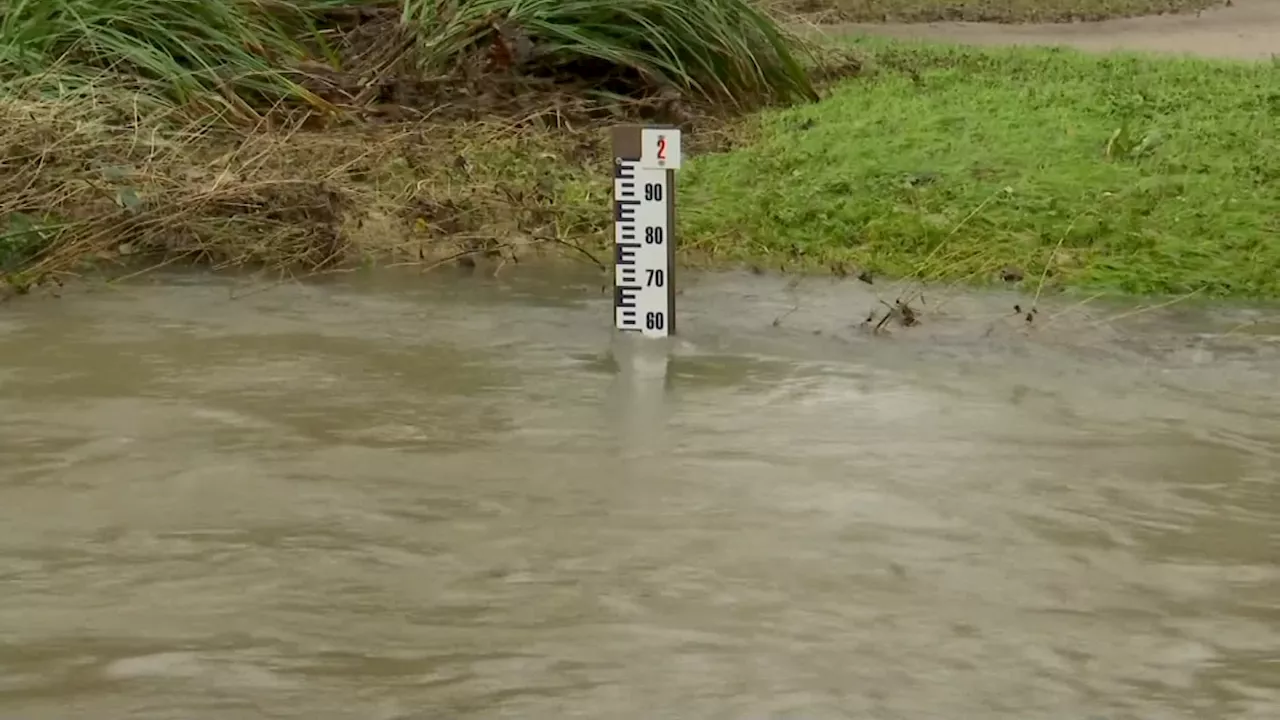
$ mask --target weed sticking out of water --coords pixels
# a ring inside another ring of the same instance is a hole
[[[745,259],[782,258],[799,267],[858,267],[900,278],[933,282],[1017,283],[1037,293],[1065,286],[1138,294],[1280,296],[1280,120],[1275,102],[1276,70],[1270,65],[1086,54],[1055,49],[970,49],[863,39],[873,72],[842,84],[821,104],[765,113],[753,128],[756,140],[749,148],[693,160],[682,175],[681,215],[687,240],[716,255]]]

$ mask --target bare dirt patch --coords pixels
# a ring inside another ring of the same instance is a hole
[[[1193,14],[1210,7],[1231,4],[1225,0],[776,0],[776,6],[783,11],[801,15],[813,21],[831,23],[854,22],[913,23],[951,21],[1003,23],[1061,23],[1178,13]]]
[[[823,26],[823,31],[835,34],[865,33],[905,39],[930,40],[979,45],[1023,45],[1066,46],[1101,52],[1123,50],[1169,53],[1247,60],[1267,59],[1280,54],[1280,0],[1235,0],[1228,6],[1222,5],[1198,12],[1152,17],[1123,17],[1095,22],[1054,23],[1054,17],[1038,18],[1032,13],[1013,13],[994,17],[966,11],[941,23],[927,13],[897,18],[899,22],[881,22],[882,18],[862,16],[864,21]],[[1041,21],[1025,24],[1007,24],[1020,19],[1036,19]],[[1194,8],[1192,4],[1182,4],[1182,10]],[[963,22],[978,19],[993,20],[989,22]],[[956,3],[953,7],[969,7],[964,3]]]

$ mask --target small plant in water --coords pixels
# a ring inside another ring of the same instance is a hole
[[[27,262],[47,246],[47,240],[44,225],[39,219],[25,213],[15,211],[8,214],[0,228],[0,270],[8,273]]]

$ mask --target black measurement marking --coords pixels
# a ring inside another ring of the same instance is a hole
[[[636,259],[636,249],[643,247],[638,243],[616,243],[616,262],[620,265],[630,265],[635,263]]]
[[[620,308],[636,308],[636,292],[641,288],[634,286],[628,286],[618,285],[615,291],[615,307]]]
[[[633,223],[635,220],[635,215],[636,207],[642,203],[638,200],[620,200],[615,202],[615,221],[621,223]]]
[[[673,237],[666,235],[669,228],[663,223],[648,225],[640,223],[637,210],[641,203],[664,206],[673,199],[667,195],[671,187],[665,182],[641,182],[641,175],[645,181],[654,179],[653,175],[641,171],[639,162],[617,158],[615,164],[614,212],[616,269],[614,278],[615,324],[621,330],[663,334],[673,330],[675,318],[670,316],[674,305],[655,311],[639,309],[640,299],[646,293],[663,292],[667,303],[671,303],[672,269],[666,266],[670,261],[668,250]],[[641,252],[651,253],[643,265],[639,261]]]

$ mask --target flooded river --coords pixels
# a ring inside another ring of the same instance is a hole
[[[547,272],[515,276],[363,275],[264,289],[247,280],[181,276],[0,305],[0,718],[18,719],[445,718],[1066,720],[1280,718],[1280,324],[1275,313],[1173,307],[1136,315],[1113,309],[1042,311],[1030,330],[1007,295],[961,298],[925,313],[923,326],[873,338],[856,328],[880,286],[731,275],[690,276],[672,357],[610,340],[608,302],[597,277]]]

